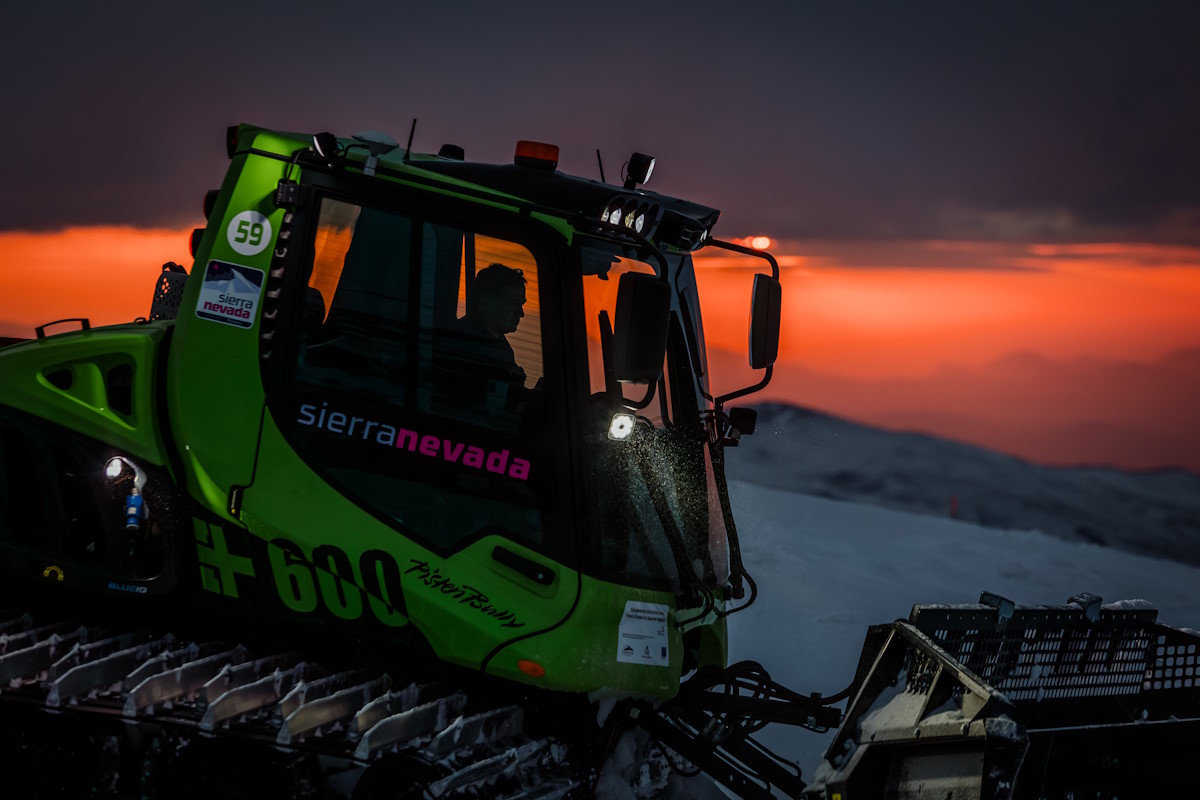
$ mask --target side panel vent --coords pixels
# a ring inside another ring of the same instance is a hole
[[[46,379],[55,387],[63,391],[69,391],[74,382],[74,375],[70,369],[59,369],[46,374]]]
[[[106,390],[110,409],[129,417],[132,413],[132,398],[133,368],[131,364],[123,363],[110,367],[106,372]]]
[[[126,354],[113,353],[60,364],[40,373],[42,386],[59,392],[93,411],[130,423],[135,416],[134,386],[136,377],[135,366]]]

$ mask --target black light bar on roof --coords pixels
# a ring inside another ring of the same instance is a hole
[[[622,225],[643,236],[649,237],[657,225],[658,219],[661,209],[659,204],[639,196],[618,195],[608,202],[600,216],[601,220],[616,225]]]

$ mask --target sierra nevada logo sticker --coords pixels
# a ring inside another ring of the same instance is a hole
[[[248,267],[212,260],[205,271],[196,312],[197,317],[243,328],[252,327],[264,282],[265,271]]]

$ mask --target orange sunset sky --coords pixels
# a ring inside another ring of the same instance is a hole
[[[1183,466],[1200,471],[1200,415],[1194,409],[1200,386],[1200,248],[1141,244],[1032,244],[933,241],[851,242],[794,240],[772,243],[781,266],[784,298],[780,359],[772,385],[750,402],[779,401],[809,406],[873,424],[950,436],[1047,463],[1110,463],[1139,468]],[[96,325],[127,321],[146,313],[160,264],[170,259],[191,267],[186,244],[191,230],[89,227],[42,233],[0,232],[0,336],[30,337],[34,326],[60,318],[86,316]],[[696,258],[717,390],[734,389],[751,379],[744,359],[750,274],[764,262],[709,249]]]
[[[349,14],[303,0],[281,15],[273,6],[216,0],[199,12],[160,2],[121,16],[104,4],[13,4],[4,22],[14,34],[0,51],[0,100],[8,121],[0,134],[0,335],[27,335],[46,320],[87,315],[96,325],[145,315],[159,266],[169,259],[190,267],[186,244],[205,193],[227,170],[226,126],[245,123],[298,133],[379,131],[423,154],[454,143],[472,163],[510,164],[519,139],[558,145],[559,171],[621,187],[633,152],[658,157],[648,190],[721,210],[715,233],[723,239],[769,236],[783,268],[784,308],[781,354],[771,386],[745,402],[785,401],[883,427],[933,433],[1046,463],[1200,468],[1200,46],[1200,4],[1172,1],[993,4],[709,2],[624,7],[538,2],[521,6],[461,0],[453,26],[437,4],[358,3]],[[750,260],[711,250],[698,257],[717,390],[745,387]]]

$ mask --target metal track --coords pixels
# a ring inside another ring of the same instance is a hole
[[[294,653],[253,654],[240,645],[179,640],[174,635],[148,631],[111,632],[69,622],[38,624],[26,615],[0,615],[0,707],[39,707],[49,713],[120,721],[119,727],[139,742],[165,729],[174,740],[229,740],[265,746],[271,752],[310,758],[317,756],[325,772],[339,775],[342,789],[323,788],[310,796],[458,798],[471,796],[513,800],[557,800],[581,788],[561,747],[549,739],[530,739],[524,732],[524,709],[515,704],[468,711],[468,698],[463,692],[431,684],[396,686],[388,674],[360,670],[330,672]],[[407,794],[395,788],[369,795],[361,777],[375,767],[414,785]],[[138,793],[153,796],[153,787],[142,787]]]

